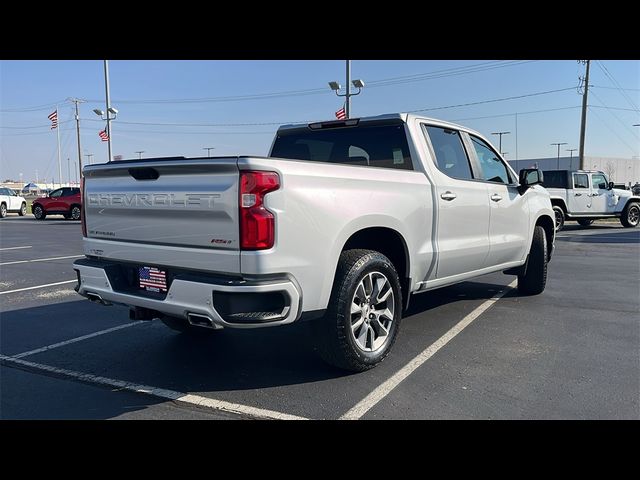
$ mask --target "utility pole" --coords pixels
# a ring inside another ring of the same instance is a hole
[[[566,145],[569,143],[565,142],[561,142],[563,143],[553,143],[549,145],[556,146],[557,146],[557,170],[560,170],[559,166],[560,150],[560,146],[562,145]]]
[[[134,153],[137,153],[139,157],[140,160],[142,157],[142,153],[146,152],[144,151],[137,151]]]
[[[345,111],[346,115],[346,119],[350,119],[351,104],[350,99],[351,101],[351,96],[350,92],[351,88],[351,61],[346,59],[346,106]]]
[[[203,150],[207,150],[207,157],[210,158],[210,150],[212,150],[216,148],[214,147],[204,147]]]
[[[71,180],[70,171],[71,173],[70,166],[70,158],[67,159],[68,163],[68,181],[70,187],[71,185]]]
[[[62,182],[62,171],[61,162],[60,135],[60,131],[59,122],[56,128],[57,138],[57,151],[58,163],[59,177],[60,185]],[[56,105],[56,106],[56,112],[59,118],[58,105]]]
[[[579,157],[579,169],[584,169],[584,151],[585,137],[587,116],[588,96],[589,80],[590,60],[586,60],[586,71],[584,87],[583,100],[582,104],[581,127],[580,134]]]
[[[92,156],[93,158],[94,154],[86,154],[84,155],[88,157],[88,162],[91,166],[92,162]]]
[[[109,76],[108,64],[108,60],[104,60],[105,89],[106,95],[106,126],[108,138],[108,162],[112,162],[113,159],[112,154],[112,136],[111,121],[110,112],[111,108],[110,99]]]
[[[499,135],[499,151],[502,156],[502,150],[501,146],[502,136],[508,134],[512,133],[508,131],[502,131],[500,132],[492,132],[492,135]]]
[[[84,103],[84,101],[76,98],[71,98],[67,99],[75,104],[75,114],[77,137],[78,159],[78,166],[81,177],[82,175],[82,160],[80,136],[79,112],[79,103]]]

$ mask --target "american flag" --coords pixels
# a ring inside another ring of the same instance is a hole
[[[346,118],[346,113],[344,105],[342,108],[335,112],[335,115],[337,119],[341,120]]]
[[[106,131],[106,129],[103,130],[99,132],[99,134],[100,137],[103,142],[109,140],[109,137]]]
[[[56,129],[58,125],[57,108],[56,110],[49,115],[48,114],[48,119],[50,119],[52,123],[51,129]]]
[[[144,288],[148,290],[159,292],[160,291],[165,292],[167,291],[166,278],[166,272],[153,267],[139,267],[139,282],[140,288]]]

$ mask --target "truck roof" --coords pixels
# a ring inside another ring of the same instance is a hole
[[[342,120],[333,120],[295,124],[289,124],[283,125],[278,128],[278,132],[285,130],[289,130],[305,128],[312,128],[316,125],[319,127],[325,124],[336,126],[342,123],[348,126],[350,121],[356,121],[360,123],[373,122],[378,122],[388,120],[399,120],[405,123],[413,119],[417,119],[435,125],[453,128],[467,132],[483,138],[485,137],[478,132],[464,126],[443,120],[428,117],[411,113],[391,113],[374,116],[359,117]]]
[[[578,173],[599,173],[604,174],[606,173],[600,170],[586,170],[588,169],[582,170],[578,169],[576,170],[544,170],[543,172],[555,171],[557,172]]]

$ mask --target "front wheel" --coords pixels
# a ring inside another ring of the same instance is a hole
[[[545,290],[547,275],[547,244],[545,232],[542,226],[536,225],[526,267],[525,273],[518,276],[518,290],[521,294],[528,295],[536,295],[541,293]]]
[[[33,212],[35,219],[39,220],[43,220],[46,218],[46,214],[42,206],[40,205],[36,205],[33,210]]]
[[[555,205],[557,206],[553,206],[553,210],[555,215],[555,228],[556,232],[560,231],[563,227],[565,222],[565,215],[564,211],[562,207]]]
[[[18,213],[19,213],[19,216],[25,216],[27,212],[27,208],[26,203],[23,202],[21,206],[21,208]]]
[[[342,252],[339,261],[328,309],[325,317],[313,322],[313,332],[319,354],[328,363],[342,369],[359,372],[372,368],[384,360],[393,346],[399,331],[402,312],[402,295],[399,278],[394,266],[388,258],[380,253],[372,250],[355,249]]]
[[[584,227],[587,227],[593,224],[594,220],[592,219],[579,219],[578,222],[578,224]]]
[[[627,228],[633,228],[637,226],[640,221],[640,204],[634,202],[627,205],[621,216],[620,220],[623,226]]]
[[[3,204],[0,204],[0,218],[5,218],[7,215],[7,207],[5,203],[1,203]]]

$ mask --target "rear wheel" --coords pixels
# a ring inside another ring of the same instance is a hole
[[[36,205],[33,210],[33,212],[35,219],[39,220],[43,220],[46,218],[46,214],[42,206],[40,205]]]
[[[623,226],[629,228],[633,228],[637,226],[640,221],[640,206],[637,202],[633,202],[627,205],[621,216],[620,220]]]
[[[70,218],[73,220],[80,220],[81,216],[81,207],[76,205],[74,205],[71,209],[70,214]]]
[[[5,218],[7,215],[7,207],[5,203],[1,203],[3,204],[0,204],[0,218]]]
[[[578,222],[581,226],[586,227],[587,227],[593,224],[594,220],[592,219],[579,219]]]
[[[19,213],[19,216],[25,216],[27,212],[27,208],[26,203],[23,202],[21,206],[21,208],[18,213]]]
[[[563,228],[565,220],[565,214],[563,209],[559,206],[556,205],[552,207],[555,215],[555,228],[556,232],[560,231]]]
[[[364,371],[375,366],[386,358],[394,343],[399,331],[402,308],[402,294],[398,275],[391,261],[381,253],[371,250],[355,249],[343,252],[340,257],[328,309],[325,317],[313,322],[313,332],[319,354],[326,362],[343,369],[353,371]]]
[[[534,234],[524,275],[518,275],[518,290],[521,294],[528,295],[536,295],[541,293],[545,290],[547,275],[547,244],[545,232],[542,226],[536,225],[534,230]]]

